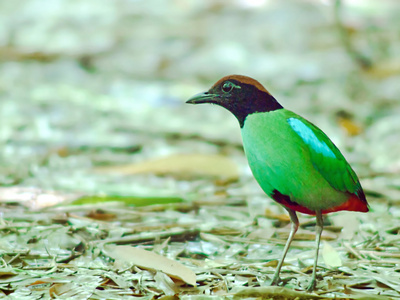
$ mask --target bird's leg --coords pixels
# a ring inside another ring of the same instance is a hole
[[[280,276],[279,278],[281,268],[291,243],[293,239],[295,234],[297,231],[299,226],[299,222],[295,211],[291,209],[287,208],[286,208],[289,214],[291,221],[291,228],[290,233],[285,246],[283,252],[282,256],[278,264],[273,278],[271,284],[272,286],[277,285],[278,285],[280,281]]]
[[[308,287],[307,286],[307,291],[311,292],[315,289],[316,283],[316,270],[318,259],[319,248],[321,235],[323,228],[323,219],[321,211],[316,211],[316,240],[315,238],[316,244],[316,250],[314,260],[313,271],[311,281]]]

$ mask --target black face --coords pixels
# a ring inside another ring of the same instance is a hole
[[[210,103],[219,105],[225,108],[235,115],[239,122],[241,127],[243,127],[246,117],[251,114],[261,112],[266,112],[282,108],[282,107],[268,91],[257,81],[248,77],[237,75],[232,75],[223,78],[220,80],[207,92],[196,95],[188,100],[186,103],[196,104],[205,103]]]

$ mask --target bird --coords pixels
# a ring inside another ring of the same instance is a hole
[[[316,216],[315,251],[313,269],[311,279],[306,290],[310,292],[316,289],[316,273],[321,234],[323,230],[323,214],[345,210],[349,211],[368,212],[369,208],[363,189],[356,174],[341,152],[323,131],[303,117],[283,107],[260,82],[250,77],[241,75],[229,75],[220,79],[207,91],[193,96],[185,103],[194,104],[210,103],[221,106],[231,112],[237,119],[240,126],[244,151],[253,175],[264,192],[287,210],[291,223],[290,233],[270,284],[276,286],[281,284],[280,272],[285,258],[291,243],[299,227],[297,212]]]

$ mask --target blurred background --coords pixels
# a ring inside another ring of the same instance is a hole
[[[0,294],[20,299],[41,299],[60,295],[65,299],[120,299],[125,295],[144,295],[149,299],[180,293],[192,295],[235,295],[234,288],[257,289],[268,284],[289,233],[288,215],[280,205],[267,198],[252,176],[242,149],[238,123],[228,111],[212,105],[188,105],[184,102],[194,94],[208,90],[222,75],[237,74],[250,76],[261,82],[283,106],[298,113],[317,125],[335,142],[358,174],[371,206],[368,214],[340,212],[327,216],[321,245],[319,293],[324,296],[347,299],[371,299],[371,294],[399,297],[400,216],[400,0],[109,0],[10,0],[0,2],[0,249],[2,269]],[[314,217],[300,214],[300,229],[285,261],[288,292],[306,287],[314,255]],[[168,270],[150,271],[155,253],[187,265],[181,282],[167,278]],[[131,245],[152,251],[150,266],[129,260],[135,257]],[[119,252],[105,251],[104,244],[125,244],[125,263]],[[191,286],[197,273],[197,286]],[[282,298],[282,289],[275,290]]]
[[[300,114],[319,126],[333,139],[357,171],[368,194],[389,201],[399,200],[400,141],[400,107],[399,103],[400,79],[400,5],[399,1],[351,0],[342,1],[212,0],[119,0],[115,1],[75,0],[42,1],[38,0],[15,0],[0,2],[0,185],[26,187],[93,194],[150,194],[187,196],[194,191],[215,194],[215,189],[204,183],[203,178],[238,180],[256,189],[241,149],[240,133],[237,122],[226,110],[211,106],[191,106],[183,103],[194,94],[206,90],[221,77],[230,74],[242,74],[256,78],[287,108]]]

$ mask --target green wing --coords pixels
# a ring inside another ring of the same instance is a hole
[[[287,119],[287,121],[292,129],[299,135],[302,140],[308,147],[310,155],[311,161],[314,167],[333,188],[339,191],[352,193],[357,195],[361,200],[365,200],[365,196],[363,192],[357,176],[340,151],[328,137],[317,127],[311,123],[299,116],[294,116]]]
[[[322,131],[306,120],[291,111],[282,109],[274,111],[249,115],[242,129],[243,145],[253,174],[263,190],[277,201],[288,207],[294,203],[313,211],[318,209],[325,210],[345,203],[348,199],[349,194],[356,194],[361,201],[366,202],[365,197],[356,175],[338,149]],[[292,203],[284,203],[275,197],[277,193],[287,197]]]

